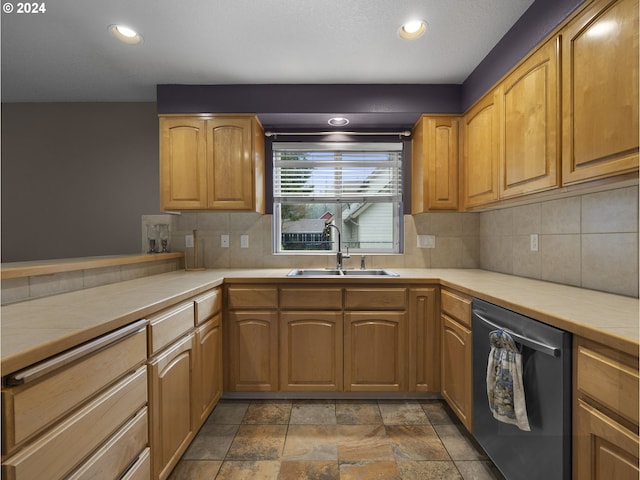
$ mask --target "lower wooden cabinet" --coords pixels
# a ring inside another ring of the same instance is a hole
[[[111,480],[119,477],[130,469],[132,455],[138,452],[148,451],[148,410],[145,406],[84,463],[82,467],[69,476],[66,480]],[[151,477],[147,475],[147,480]]]
[[[196,410],[199,426],[203,423],[212,411],[222,394],[223,388],[222,353],[222,329],[221,312],[217,314],[197,328],[195,337],[196,347],[196,358],[197,368],[196,381],[194,387],[194,397],[196,401]]]
[[[409,338],[408,342],[409,354],[409,390],[420,392],[440,392],[440,318],[437,312],[437,288],[430,288],[416,288],[410,289],[408,310],[409,316]]]
[[[3,461],[2,478],[10,480],[57,479],[65,478],[77,468],[81,467],[83,461],[147,403],[147,381],[146,370],[144,366],[127,376],[69,416],[46,433],[11,457]]]
[[[255,391],[266,392],[278,390],[278,319],[277,311],[263,311],[234,311],[227,313],[229,337],[227,344],[226,364],[228,364],[226,390],[231,391]]]
[[[289,311],[280,313],[280,391],[342,391],[343,383],[343,332],[342,311],[310,311],[306,312]]]
[[[163,480],[167,478],[192,440],[197,430],[199,416],[193,396],[195,357],[194,333],[190,333],[149,361],[149,395],[152,478]]]
[[[2,378],[2,478],[20,480],[69,478],[78,480],[88,478],[116,478],[123,474],[135,458],[148,444],[147,415],[147,379],[145,366],[147,347],[146,320],[140,320]]]
[[[574,454],[577,458],[574,464],[574,479],[595,480],[606,480],[610,479],[623,480],[637,480],[640,476],[640,470],[638,464],[638,456],[640,447],[637,432],[633,432],[618,423],[596,408],[579,399],[574,416],[575,421],[574,434]]]
[[[411,391],[438,392],[440,383],[440,341],[439,320],[436,314],[437,287],[382,286],[378,283],[370,285],[360,284],[343,286],[306,284],[302,286],[230,285],[226,292],[228,301],[225,313],[225,365],[225,390],[232,392],[406,392]]]
[[[472,362],[471,311],[471,299],[463,294],[447,290],[442,290],[441,295],[441,392],[443,397],[468,430],[472,430],[472,383],[473,379]]]
[[[577,480],[602,480],[606,479],[627,480],[637,480],[640,476],[639,458],[640,446],[638,431],[638,404],[639,386],[638,357],[622,353],[599,344],[575,336],[574,343],[574,362],[573,471],[573,478]]]
[[[134,463],[120,480],[148,480],[151,476],[150,448],[146,448],[138,457],[135,463]]]
[[[344,360],[345,364],[344,381],[345,391],[390,391],[395,392],[407,390],[407,359],[406,316],[405,312],[383,312],[345,312],[344,347]]]

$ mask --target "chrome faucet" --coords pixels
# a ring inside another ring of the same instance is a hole
[[[343,260],[351,257],[348,253],[348,246],[347,249],[347,253],[343,255],[341,248],[341,232],[339,228],[334,224],[328,222],[325,222],[325,227],[323,233],[328,236],[330,232],[331,227],[335,228],[337,232],[338,237],[337,246],[337,250],[336,259],[337,257],[336,268],[342,271],[343,267]]]

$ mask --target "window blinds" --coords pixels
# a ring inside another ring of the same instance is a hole
[[[388,202],[401,202],[402,188],[402,143],[317,143],[273,142],[274,166],[274,200],[281,201],[325,202],[331,200],[337,201]]]

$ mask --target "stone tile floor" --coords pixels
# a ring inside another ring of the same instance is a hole
[[[169,480],[276,480],[337,480],[397,479],[408,480],[446,479],[503,480],[501,475],[442,400],[263,400],[257,401],[221,400],[171,475]]]

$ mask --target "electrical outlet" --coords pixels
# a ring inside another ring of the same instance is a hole
[[[531,234],[530,237],[530,250],[536,252],[537,252],[539,247],[538,244],[538,234]]]
[[[435,248],[435,236],[433,235],[417,235],[417,247],[420,248]]]
[[[249,235],[244,234],[246,235],[241,235],[240,238],[241,248],[249,248]]]
[[[223,248],[229,248],[229,240],[230,242],[229,235],[227,234],[222,234],[220,237],[220,247]]]
[[[194,246],[194,238],[192,234],[188,234],[190,235],[185,235],[185,247],[188,248],[193,248]]]

